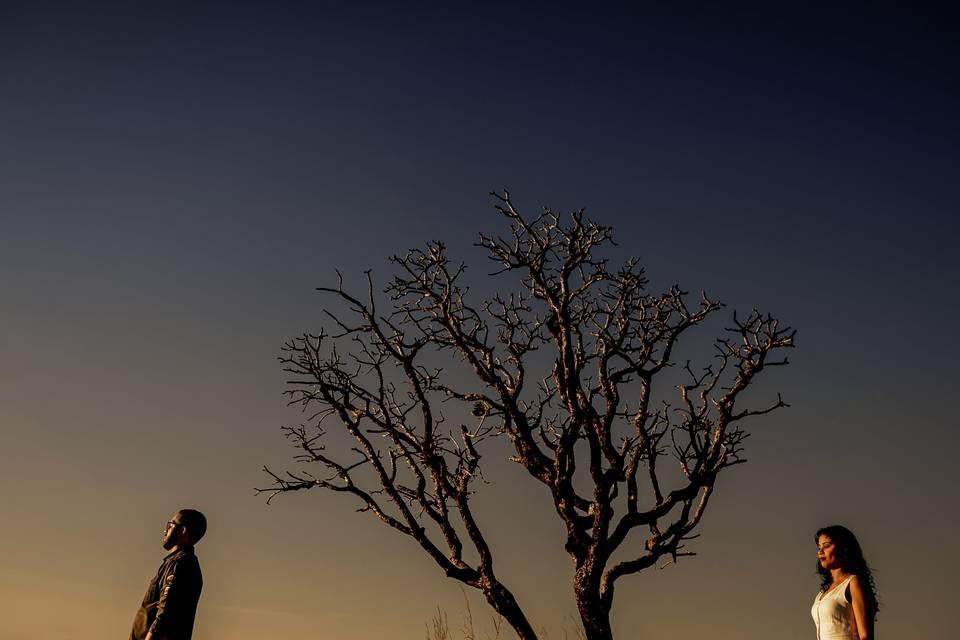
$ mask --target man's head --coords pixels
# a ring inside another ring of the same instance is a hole
[[[205,516],[199,511],[192,509],[184,509],[177,512],[166,525],[162,546],[169,551],[175,547],[193,546],[205,535],[207,525]]]

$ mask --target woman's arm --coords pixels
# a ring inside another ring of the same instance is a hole
[[[850,580],[848,588],[849,594],[849,599],[852,605],[857,631],[857,637],[861,640],[874,640],[874,608],[873,603],[868,591],[865,590],[858,576],[855,576]]]

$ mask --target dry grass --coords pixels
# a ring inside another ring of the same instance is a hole
[[[500,640],[503,633],[510,633],[510,628],[504,629],[504,618],[498,615],[490,617],[492,634],[488,631],[484,631],[482,637],[477,635],[469,600],[464,592],[465,609],[460,627],[457,629],[460,640]],[[447,613],[438,606],[435,614],[426,625],[426,640],[454,640],[455,636],[451,630]],[[562,630],[562,640],[586,640],[585,634],[579,623],[573,617],[569,617],[569,621]],[[549,640],[550,636],[546,629],[541,627],[538,635],[543,640]]]

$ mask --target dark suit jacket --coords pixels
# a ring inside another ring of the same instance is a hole
[[[150,581],[141,605],[136,615],[129,640],[143,640],[151,630],[153,635],[164,640],[190,640],[197,606],[202,588],[202,576],[198,560],[192,547],[185,547],[168,554],[164,559],[157,573]]]

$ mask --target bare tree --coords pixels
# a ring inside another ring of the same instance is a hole
[[[259,490],[275,494],[317,487],[355,495],[364,510],[415,541],[448,576],[481,591],[489,605],[525,640],[538,637],[516,598],[494,570],[494,556],[471,506],[484,439],[507,438],[515,461],[547,488],[566,533],[565,549],[576,568],[572,588],[587,639],[611,640],[610,615],[618,580],[666,560],[693,554],[683,546],[703,517],[720,471],[743,462],[744,420],[787,406],[780,397],[761,408],[741,408],[741,395],[764,369],[788,363],[774,352],[793,347],[795,331],[756,311],[734,322],[715,343],[714,358],[706,368],[677,367],[683,378],[672,399],[654,397],[655,381],[664,381],[680,336],[723,307],[704,293],[693,304],[676,285],[660,295],[647,293],[645,272],[633,258],[614,271],[599,251],[613,243],[611,230],[586,218],[582,210],[564,218],[548,209],[532,220],[521,216],[505,192],[494,195],[496,209],[511,226],[505,237],[481,235],[478,242],[501,273],[516,277],[514,293],[499,293],[478,305],[468,300],[463,264],[451,263],[441,242],[392,258],[398,272],[384,292],[390,308],[381,313],[370,273],[364,295],[353,295],[342,285],[318,289],[335,297],[345,312],[328,312],[330,329],[288,341],[280,361],[291,375],[290,403],[303,405],[311,419],[284,430],[301,450],[298,459],[324,471],[269,472],[275,485]],[[326,448],[328,423],[349,435],[352,451],[333,453]],[[468,365],[470,383],[436,366],[440,357]],[[447,418],[457,406],[475,416],[450,429]]]

